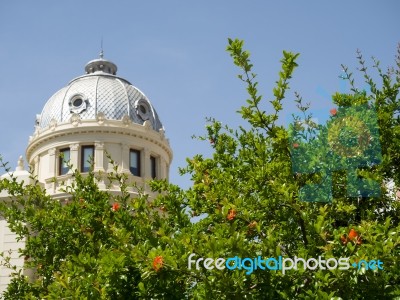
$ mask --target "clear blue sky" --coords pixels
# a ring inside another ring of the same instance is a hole
[[[291,91],[288,95],[285,114],[292,114],[293,91],[299,91],[307,101],[312,101],[316,110],[328,110],[331,106],[329,94],[338,90],[345,90],[338,78],[342,62],[354,70],[356,66],[355,51],[360,48],[366,57],[375,56],[381,60],[382,66],[393,65],[396,46],[400,39],[400,1],[238,1],[234,0],[205,1],[0,1],[0,153],[14,168],[19,155],[24,154],[29,135],[33,134],[35,115],[40,112],[50,96],[73,78],[83,74],[84,64],[98,56],[102,36],[104,41],[105,58],[119,65],[118,74],[142,90],[151,100],[162,120],[174,151],[174,161],[170,172],[171,181],[185,187],[190,181],[178,175],[177,168],[185,165],[185,158],[198,153],[210,154],[209,144],[191,139],[192,134],[204,134],[205,117],[210,116],[235,126],[242,122],[236,112],[245,101],[246,96],[244,88],[236,77],[238,71],[225,51],[228,37],[244,39],[246,48],[250,50],[265,100],[271,97],[271,90],[277,77],[282,50],[300,52],[299,67],[295,72]]]

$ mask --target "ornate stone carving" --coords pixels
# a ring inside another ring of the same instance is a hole
[[[159,129],[160,136],[162,140],[165,138],[165,130],[162,128]]]
[[[22,156],[20,156],[17,163],[17,167],[16,170],[24,170],[24,160]]]
[[[150,130],[152,126],[150,121],[148,120],[147,120],[143,123],[143,127],[144,126],[146,130]]]
[[[103,112],[99,112],[98,114],[97,112],[96,119],[99,125],[103,125],[105,122],[106,118],[104,113]]]
[[[51,157],[51,155],[55,155],[56,151],[56,148],[52,148],[48,150],[48,153]]]
[[[95,144],[95,149],[98,150],[104,150],[104,142],[95,142],[94,146]]]
[[[132,123],[132,122],[129,116],[128,115],[124,115],[122,119],[121,120],[123,124],[127,127]]]
[[[77,151],[79,148],[79,144],[77,143],[73,143],[75,144],[70,144],[70,146],[69,146],[71,151]]]
[[[51,119],[50,123],[49,124],[49,129],[52,131],[54,131],[57,126],[57,121],[55,119]]]
[[[81,122],[81,118],[79,114],[73,113],[70,119],[71,124],[75,127],[77,127]]]

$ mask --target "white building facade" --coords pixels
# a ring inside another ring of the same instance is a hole
[[[30,137],[26,152],[26,160],[38,180],[46,189],[47,193],[56,199],[65,199],[70,196],[62,191],[63,185],[68,184],[73,180],[71,166],[83,173],[88,172],[93,163],[94,170],[99,176],[99,187],[105,190],[107,185],[106,178],[108,172],[115,172],[107,156],[109,155],[118,166],[118,172],[127,174],[130,181],[142,186],[149,192],[146,182],[152,178],[168,179],[170,166],[173,154],[163,126],[153,106],[147,97],[127,80],[117,76],[117,65],[107,60],[100,53],[100,58],[90,61],[85,67],[85,75],[75,78],[51,97],[44,106],[41,114],[37,115],[34,134]],[[18,249],[24,246],[23,241],[16,243],[15,236],[8,228],[6,222],[3,218],[0,222],[0,252],[11,252],[11,263],[23,267],[23,258],[19,258]],[[16,170],[12,175],[27,183],[32,183],[21,156]],[[10,270],[0,266],[0,293],[5,289],[9,281]],[[0,196],[0,201],[6,201],[10,197],[3,192]],[[1,178],[7,178],[11,174],[4,174]],[[117,190],[117,186],[110,188]],[[133,198],[135,192],[132,188]]]

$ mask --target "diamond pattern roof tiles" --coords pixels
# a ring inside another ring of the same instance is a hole
[[[89,120],[96,119],[97,113],[103,112],[107,119],[120,120],[128,114],[133,123],[143,124],[143,114],[138,113],[138,105],[139,101],[149,107],[148,118],[151,122],[155,131],[163,128],[158,116],[149,100],[141,91],[130,84],[125,80],[116,76],[102,72],[95,72],[72,80],[69,85],[56,92],[47,102],[44,107],[39,120],[39,127],[43,129],[48,127],[53,118],[59,123],[68,122],[73,113],[79,113],[82,120]],[[83,101],[76,102],[82,104],[78,107],[73,107],[73,101],[80,97]]]

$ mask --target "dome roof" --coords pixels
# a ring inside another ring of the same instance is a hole
[[[116,76],[117,66],[113,63],[104,59],[101,54],[99,59],[91,60],[85,67],[86,75],[81,76],[74,79],[65,87],[56,92],[46,103],[41,114],[37,116],[36,122],[36,126],[42,129],[47,128],[54,121],[58,123],[68,122],[73,114],[79,114],[82,120],[94,120],[99,113],[103,113],[106,119],[117,120],[121,120],[126,114],[131,119],[133,123],[142,124],[147,120],[150,121],[154,130],[158,131],[163,127],[155,110],[149,100],[140,90],[124,79]]]
[[[20,156],[15,171],[11,172],[8,172],[0,176],[0,179],[7,179],[16,178],[17,182],[21,182],[24,181],[25,183],[29,183],[30,181],[30,175],[31,175],[26,169],[25,171],[24,161],[22,156]]]

